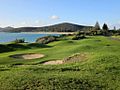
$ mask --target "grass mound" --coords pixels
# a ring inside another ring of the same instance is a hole
[[[14,49],[5,45],[0,45],[0,53],[7,52],[14,51]]]
[[[78,54],[73,54],[73,55],[68,57],[68,58],[63,59],[63,62],[66,63],[73,63],[77,62],[78,64],[78,62],[83,61],[87,58],[87,54],[83,53],[84,54],[76,53]]]
[[[29,49],[31,48],[22,44],[14,43],[10,43],[12,44],[7,44],[7,46],[16,50],[19,49]]]
[[[43,44],[35,43],[31,43],[27,45],[28,47],[35,48],[46,48],[50,47],[50,46]]]
[[[8,52],[20,50],[25,50],[35,48],[49,48],[50,46],[44,44],[34,43],[10,43],[8,44],[0,44],[0,53]]]

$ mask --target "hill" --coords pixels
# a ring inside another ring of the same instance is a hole
[[[8,27],[2,28],[0,28],[0,32],[8,32],[13,30],[14,28],[9,26]]]
[[[0,32],[3,31],[3,28],[0,27]]]
[[[51,25],[51,26],[37,27],[22,27],[18,28],[6,29],[1,30],[4,32],[73,32],[82,30],[92,28],[92,26],[86,26],[80,25],[69,23],[61,23],[59,24]]]

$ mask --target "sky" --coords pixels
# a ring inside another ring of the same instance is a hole
[[[30,26],[43,26],[60,23],[64,22],[68,22],[73,23],[84,25],[94,25],[96,22],[97,21],[102,25],[103,23],[107,23],[109,26],[109,27],[113,28],[114,26],[119,27],[120,27],[120,0],[0,0],[0,27],[4,27],[11,26],[15,27]]]

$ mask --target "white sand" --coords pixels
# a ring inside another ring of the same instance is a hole
[[[44,65],[54,65],[63,64],[63,61],[61,60],[58,60],[54,61],[49,61],[42,64]]]
[[[20,56],[24,59],[35,59],[44,57],[44,55],[42,54],[29,54],[25,55]]]

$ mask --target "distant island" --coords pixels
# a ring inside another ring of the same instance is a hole
[[[94,27],[92,26],[87,26],[75,24],[69,23],[59,23],[61,24],[49,25],[51,26],[37,27],[22,27],[16,28],[12,27],[0,28],[0,32],[19,32],[17,33],[22,32],[73,32],[85,30],[91,29]]]

